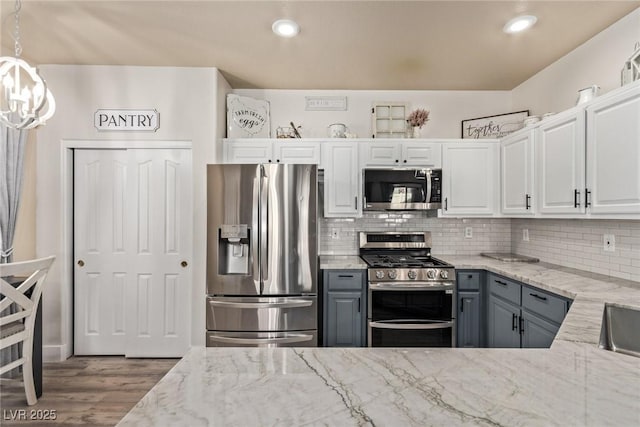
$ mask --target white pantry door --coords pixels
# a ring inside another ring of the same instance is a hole
[[[74,248],[76,265],[74,279],[75,346],[74,353],[78,355],[123,354],[129,357],[181,357],[189,347],[189,329],[188,308],[190,295],[191,255],[191,151],[183,149],[90,150],[74,150]]]

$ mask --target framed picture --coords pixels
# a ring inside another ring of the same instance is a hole
[[[524,119],[529,116],[529,110],[515,112],[464,120],[461,123],[462,139],[479,139],[500,138],[522,128]]]
[[[240,96],[232,94],[227,94],[227,138],[270,138],[270,109],[269,102],[248,97]]]

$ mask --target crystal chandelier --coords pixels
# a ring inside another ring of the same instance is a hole
[[[43,124],[55,113],[55,101],[44,80],[36,69],[20,58],[22,51],[20,43],[20,18],[21,0],[15,0],[15,31],[14,35],[15,45],[15,57],[0,57],[0,123],[12,128],[21,129],[31,129]]]

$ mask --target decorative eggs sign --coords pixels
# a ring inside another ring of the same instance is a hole
[[[230,94],[227,97],[227,137],[232,138],[247,138],[270,137],[270,129],[269,102],[241,96]]]

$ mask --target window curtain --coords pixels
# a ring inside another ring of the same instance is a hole
[[[22,185],[24,161],[24,150],[26,141],[27,131],[10,128],[0,123],[0,263],[7,263],[12,261],[13,241]],[[19,344],[0,351],[0,362],[3,365],[20,357]],[[4,375],[10,377],[18,373],[18,368],[8,372]],[[12,306],[6,310],[16,310]]]

